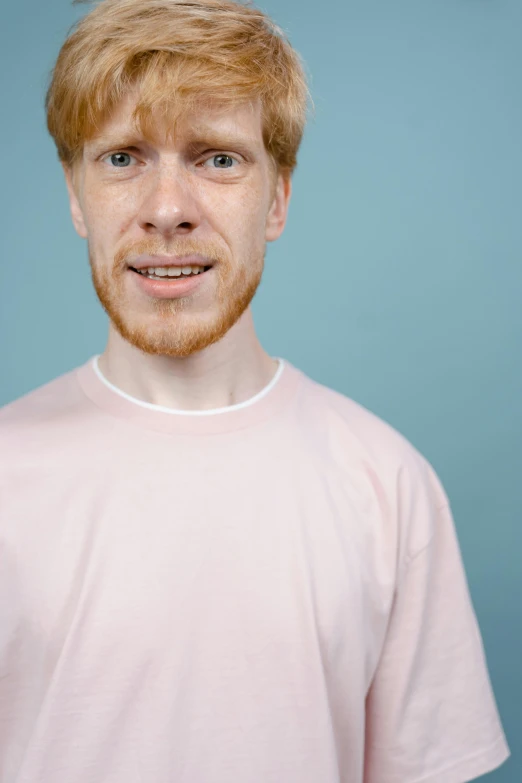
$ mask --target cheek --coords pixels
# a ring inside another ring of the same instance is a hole
[[[257,247],[264,238],[267,210],[267,196],[261,187],[255,189],[251,188],[240,194],[239,198],[234,199],[234,203],[229,203],[224,216],[224,220],[232,228],[234,236],[244,244]]]
[[[88,208],[86,212],[86,221],[90,238],[96,246],[108,244],[124,235],[133,219],[134,201],[132,197],[103,193],[92,194],[88,200]]]

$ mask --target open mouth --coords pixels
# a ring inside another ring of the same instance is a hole
[[[181,267],[152,268],[138,269],[131,267],[128,268],[134,272],[150,279],[164,281],[174,281],[200,275],[206,272],[212,268],[211,266],[191,266]]]

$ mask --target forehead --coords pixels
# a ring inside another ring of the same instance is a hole
[[[259,148],[264,147],[261,105],[258,101],[227,107],[202,105],[184,109],[180,107],[170,112],[162,107],[146,112],[145,122],[135,121],[134,112],[138,103],[138,97],[129,94],[116,108],[99,128],[95,136],[87,142],[88,146],[107,140],[122,138],[136,139],[143,138],[158,144],[172,144],[216,139],[235,140]]]

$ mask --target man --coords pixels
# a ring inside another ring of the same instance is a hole
[[[111,321],[104,353],[4,407],[0,413],[2,451],[0,523],[0,781],[10,783],[463,783],[496,768],[510,756],[489,679],[482,642],[466,581],[449,500],[431,464],[393,428],[354,401],[313,381],[289,362],[266,354],[255,335],[250,306],[262,276],[266,241],[275,241],[284,231],[296,158],[305,122],[307,90],[299,58],[281,32],[260,11],[224,0],[104,0],[79,23],[60,51],[47,97],[48,125],[63,164],[75,229],[86,239],[95,290]]]

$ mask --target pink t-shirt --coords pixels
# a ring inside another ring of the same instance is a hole
[[[96,357],[0,409],[0,783],[464,783],[501,765],[510,755],[492,691],[482,641],[470,597],[448,498],[432,466],[400,433],[355,401],[318,383],[283,359],[271,384],[249,401],[216,411],[180,412],[141,402],[117,389],[100,375]]]

